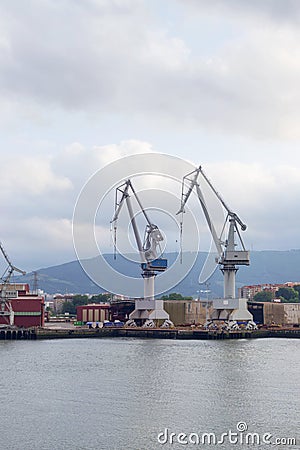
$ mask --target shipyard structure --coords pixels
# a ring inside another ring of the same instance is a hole
[[[9,287],[12,289],[13,296],[9,299],[14,313],[14,326],[20,328],[43,327],[45,324],[45,303],[44,296],[35,294],[30,292],[28,284],[14,284]],[[300,303],[255,302],[251,300],[247,302],[248,309],[257,325],[300,326]],[[111,304],[105,303],[82,305],[77,307],[77,321],[84,325],[90,322],[94,323],[107,321],[114,322],[115,320],[125,322],[128,318],[135,307],[135,300],[124,300],[122,301],[113,301]],[[175,327],[186,326],[204,326],[210,311],[211,305],[197,300],[170,300],[164,302],[164,307],[173,323]],[[0,327],[9,325],[6,315],[2,315],[0,311]]]
[[[300,326],[300,303],[285,303],[248,301],[247,304],[248,311],[252,314],[254,322],[258,325],[265,325],[270,326],[274,325],[283,326]],[[197,300],[170,300],[164,302],[164,307],[173,323],[175,327],[198,326],[204,326],[211,311],[212,305],[208,302],[207,304]],[[105,321],[106,320],[111,322],[118,321],[125,323],[128,318],[135,307],[135,300],[124,300],[122,301],[114,301],[110,304],[90,304],[77,307],[77,321],[83,324],[91,322]]]
[[[5,286],[6,301],[0,311],[0,327],[11,325],[21,328],[40,327],[44,326],[45,307],[44,296],[33,293],[30,293],[29,284],[14,283]],[[2,293],[3,285],[0,285],[0,298]]]

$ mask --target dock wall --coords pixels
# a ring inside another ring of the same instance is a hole
[[[247,331],[246,330],[229,332],[225,331],[217,331],[193,329],[168,329],[122,328],[103,328],[101,329],[53,330],[41,329],[37,330],[37,339],[78,338],[99,338],[112,337],[141,338],[164,339],[206,340],[237,339],[263,338],[274,337],[300,338],[300,329],[278,329]]]
[[[37,333],[35,328],[31,328],[33,329],[4,329],[0,330],[0,340],[33,340],[37,339]]]

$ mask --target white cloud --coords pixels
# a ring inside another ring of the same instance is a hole
[[[87,179],[99,168],[124,156],[158,149],[182,156],[196,163],[205,163],[204,168],[230,206],[237,211],[249,226],[246,236],[259,248],[287,248],[299,246],[297,224],[299,220],[296,207],[300,188],[298,179],[300,102],[298,83],[300,76],[299,50],[300,34],[299,29],[300,3],[292,0],[253,1],[239,0],[190,0],[166,1],[170,10],[164,18],[162,11],[166,4],[141,0],[65,0],[61,2],[30,0],[25,4],[16,0],[3,0],[0,6],[0,98],[1,162],[0,199],[7,215],[1,226],[1,239],[13,250],[30,259],[30,246],[37,249],[34,259],[37,265],[63,261],[69,247],[69,224],[77,196]],[[61,252],[54,244],[61,242]]]
[[[35,210],[36,215],[32,210],[31,215],[20,217],[15,217],[12,213],[2,221],[2,239],[4,246],[12,261],[15,265],[23,270],[30,271],[39,268],[66,262],[75,259],[72,240],[72,224],[70,218],[56,218],[42,215],[39,210]]]
[[[298,81],[300,75],[299,52],[300,32],[286,20],[279,24],[266,17],[282,18],[281,10],[288,11],[285,19],[299,16],[300,7],[292,1],[284,8],[281,2],[263,2],[262,11],[264,15],[257,27],[252,26],[260,12],[258,2],[218,1],[194,3],[195,8],[200,14],[209,14],[217,19],[230,22],[237,33],[223,41],[209,56],[199,55],[192,51],[185,33],[171,33],[167,26],[161,27],[146,2],[135,0],[126,2],[92,1],[55,3],[32,0],[22,7],[19,2],[4,2],[1,6],[3,14],[3,25],[0,49],[1,68],[0,73],[2,103],[12,102],[16,107],[21,102],[20,111],[27,110],[36,116],[34,105],[47,105],[50,111],[54,108],[61,108],[69,113],[76,111],[86,111],[101,116],[116,113],[124,117],[139,116],[156,123],[161,122],[161,126],[199,127],[203,129],[262,137],[296,139],[300,137],[298,123],[300,116]],[[199,28],[193,40],[206,40],[206,35]],[[238,13],[238,20],[233,21],[229,13]],[[190,1],[182,8],[185,13],[189,10]],[[38,119],[29,115],[28,120]],[[173,8],[177,8],[179,3],[174,3]]]
[[[72,185],[69,179],[63,176],[59,177],[51,170],[51,159],[43,157],[19,156],[17,159],[13,156],[6,155],[2,158],[1,167],[2,175],[0,179],[0,195],[3,200],[5,200],[6,196],[25,195],[39,196],[56,191],[63,191],[71,189]]]
[[[206,174],[210,177],[215,187],[221,194],[228,206],[241,217],[248,226],[247,232],[243,233],[248,244],[253,244],[257,250],[270,249],[279,249],[300,248],[299,234],[297,228],[300,218],[296,207],[298,200],[300,189],[299,169],[289,164],[271,167],[257,163],[249,164],[234,161],[226,163],[207,165]]]
[[[69,145],[53,159],[52,164],[53,170],[61,176],[67,176],[76,187],[75,189],[78,195],[80,190],[85,183],[94,173],[106,165],[123,157],[135,154],[142,153],[152,152],[153,150],[150,143],[132,139],[130,140],[123,141],[119,144],[109,144],[101,146],[95,145],[91,148],[85,148],[82,144],[75,142]]]
[[[141,2],[133,1],[124,3],[114,2],[84,2],[74,8],[73,2],[66,1],[61,6],[51,3],[42,3],[32,0],[26,10],[8,2],[1,7],[7,13],[0,50],[2,96],[5,100],[53,104],[71,111],[86,109],[100,113],[117,110],[121,114],[139,113],[162,118],[205,128],[263,136],[277,136],[287,138],[299,138],[297,123],[300,115],[298,85],[300,67],[297,56],[299,49],[299,33],[296,29],[265,22],[263,27],[246,27],[245,32],[236,39],[230,39],[210,58],[202,59],[194,55],[184,41],[184,36],[171,36],[166,29],[159,28]],[[211,11],[220,18],[221,10],[243,12],[238,29],[247,18],[250,12],[258,14],[257,5],[249,8],[246,3],[215,1],[207,8],[202,1],[196,7],[201,12]],[[265,13],[274,11],[269,4],[264,3]],[[276,3],[274,10],[280,11],[280,3]],[[70,18],[66,23],[65,16]]]
[[[73,109],[89,106],[101,111],[115,106],[124,94],[123,90],[130,87],[131,93],[140,80],[149,72],[148,80],[150,83],[152,70],[165,70],[177,68],[185,57],[187,51],[182,40],[175,38],[168,38],[163,31],[153,31],[149,20],[139,1],[124,2],[78,2],[75,7],[73,2],[67,1],[59,6],[51,2],[40,2],[32,0],[25,8],[18,6],[14,2],[3,5],[6,23],[0,57],[3,63],[1,73],[2,88],[5,95],[31,98],[39,102],[45,101]]]
[[[76,142],[69,145],[54,157],[43,156],[33,157],[23,155],[15,159],[15,155],[7,155],[2,161],[2,176],[0,180],[0,193],[1,203],[6,212],[6,217],[1,220],[1,238],[12,251],[19,253],[21,260],[25,254],[33,269],[34,265],[47,265],[64,260],[66,258],[74,257],[71,227],[72,215],[76,199],[87,180],[98,170],[110,163],[124,156],[152,151],[150,143],[129,140],[116,144],[86,148],[80,143]],[[107,219],[108,225],[113,209],[113,203]]]
[[[261,19],[265,20],[269,19],[270,21],[281,22],[295,23],[299,22],[300,16],[300,11],[299,2],[296,0],[243,0],[212,0],[208,1],[204,0],[176,0],[184,4],[185,7],[192,7],[192,14],[207,12],[213,15],[218,16],[226,14],[230,17],[240,21],[243,18],[247,20],[255,20],[257,24],[261,24]]]

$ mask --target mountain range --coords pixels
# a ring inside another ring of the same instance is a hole
[[[269,283],[283,283],[289,281],[300,281],[300,250],[281,251],[251,251],[251,262],[249,267],[241,266],[237,272],[236,283],[236,288],[246,285]],[[77,293],[82,294],[89,293],[94,294],[103,292],[103,289],[95,284],[86,274],[77,260],[63,264],[39,269],[37,273],[38,288],[49,294],[60,293]],[[201,289],[204,290],[208,287],[200,285],[198,281],[200,271],[208,254],[200,251],[197,256],[195,264],[187,276],[170,291],[196,297]],[[105,258],[108,264],[112,265],[118,271],[127,275],[136,277],[140,276],[140,265],[132,262],[126,258],[119,255],[115,262],[112,254],[106,254]],[[214,273],[208,281],[211,295],[216,296],[222,296],[223,290],[223,277],[220,270],[216,269]],[[28,282],[32,289],[34,276],[32,272],[17,279],[23,282]],[[175,258],[175,254],[165,255],[171,263]],[[97,257],[91,259],[90,262],[97,264]]]

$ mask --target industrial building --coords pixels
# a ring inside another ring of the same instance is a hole
[[[92,304],[77,306],[77,321],[84,322],[82,323],[91,322],[102,322],[109,319],[109,313],[110,305],[108,304],[101,303],[99,304]]]
[[[255,323],[262,325],[270,325],[274,324],[284,326],[300,325],[300,303],[285,303],[263,302],[248,302],[248,310],[253,316]],[[207,312],[205,306],[200,302],[194,300],[188,301],[182,301],[171,301],[165,302],[165,309],[169,314],[171,319],[175,325],[200,324],[204,324],[206,321],[206,316]]]
[[[169,314],[174,325],[177,326],[191,324],[200,324],[204,325],[207,318],[207,313],[211,311],[206,309],[203,303],[196,300],[171,300],[169,301],[165,301],[165,309]]]
[[[300,325],[300,303],[285,303],[263,302],[248,302],[248,307],[250,311],[253,315],[255,322],[259,324],[270,325],[274,324],[284,326],[295,326]]]
[[[184,326],[188,324],[204,324],[206,320],[206,316],[207,312],[206,309],[201,302],[194,300],[172,300],[168,301],[164,301],[164,309],[166,310],[175,326]],[[120,301],[113,302],[110,306],[110,320],[114,321],[115,320],[126,321],[133,310],[135,306],[134,300],[126,300],[119,302]]]
[[[44,312],[45,308],[44,297],[42,296],[29,293],[29,284],[7,284],[6,294],[9,294],[9,299],[7,300],[11,306],[14,316],[14,324],[15,326],[24,328],[44,326]],[[0,315],[0,325],[8,325],[8,315]],[[7,304],[4,311],[8,312]],[[0,286],[0,292],[1,290],[1,284]]]
[[[248,308],[256,323],[262,325],[270,325],[275,324],[285,326],[300,325],[300,303],[284,303],[262,302],[248,302]],[[164,307],[175,326],[183,326],[197,324],[205,325],[206,318],[210,310],[207,311],[203,303],[196,300],[172,300],[164,302]],[[117,319],[125,322],[134,308],[134,300],[120,302],[113,302],[110,306],[110,314],[109,319],[113,321]]]

